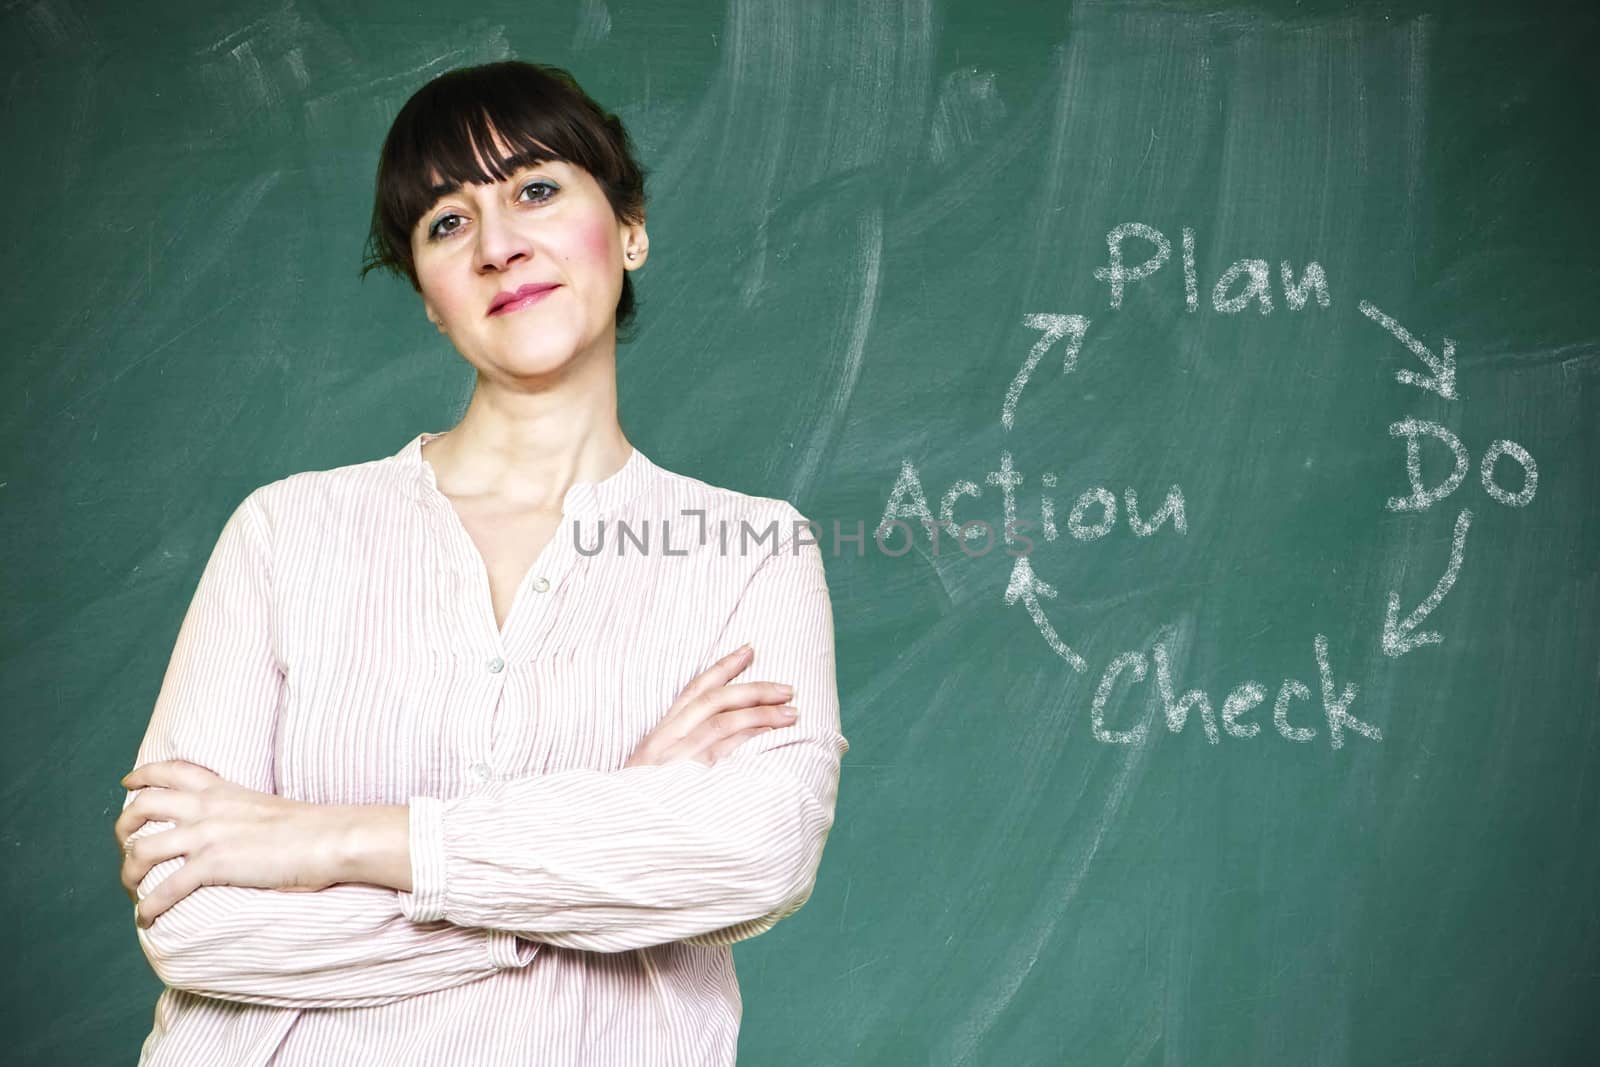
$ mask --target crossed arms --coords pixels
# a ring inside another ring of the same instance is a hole
[[[840,758],[848,746],[840,734],[831,609],[820,552],[804,542],[795,553],[787,543],[758,563],[714,648],[748,642],[761,652],[762,675],[794,684],[795,725],[755,735],[712,766],[690,760],[611,771],[573,770],[507,781],[455,798],[412,797],[404,813],[409,891],[383,884],[341,883],[311,893],[233,884],[206,884],[190,891],[137,934],[154,971],[167,985],[211,997],[287,1007],[370,1006],[470,982],[502,969],[527,966],[543,944],[595,951],[623,951],[674,941],[723,945],[761,933],[800,907],[809,896],[834,811]],[[272,554],[255,493],[228,519],[186,613],[136,765],[183,759],[247,790],[273,794],[273,735],[284,683],[272,631]],[[141,901],[185,865],[183,855],[153,865],[137,886]],[[174,829],[171,821],[150,821],[133,833],[134,840]]]

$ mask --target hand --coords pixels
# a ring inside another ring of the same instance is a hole
[[[115,821],[114,830],[123,858],[120,880],[137,905],[137,922],[147,928],[158,916],[201,885],[229,885],[310,892],[332,885],[337,831],[328,809],[239,786],[196,764],[173,760],[141,765],[122,780],[124,788],[142,790]],[[138,902],[138,887],[153,866],[179,856],[185,857],[185,863]],[[174,827],[129,840],[146,822],[172,822]]]
[[[747,645],[718,661],[687,684],[658,725],[637,745],[624,767],[661,764],[688,758],[710,765],[758,733],[789,726],[796,722],[797,710],[782,703],[794,696],[792,687],[766,682],[726,684],[746,667],[753,657],[753,650]]]

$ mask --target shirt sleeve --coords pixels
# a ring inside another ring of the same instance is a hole
[[[215,998],[288,1007],[377,1005],[473,981],[502,969],[526,965],[538,949],[505,931],[471,930],[445,923],[416,924],[403,914],[395,890],[370,885],[337,885],[318,892],[284,892],[222,885],[199,887],[137,933],[154,973],[168,986]],[[270,555],[255,493],[240,504],[223,528],[186,613],[135,765],[178,758],[204,766],[227,780],[264,792],[276,792],[272,753],[276,719],[284,681],[273,637]],[[184,864],[181,856],[154,866],[137,889],[140,900]],[[172,822],[146,822],[133,837],[170,830]]]
[[[793,537],[759,561],[713,649],[725,651],[749,641],[757,652],[745,679],[793,685],[796,723],[756,735],[711,766],[690,760],[611,771],[572,770],[508,781],[451,800],[412,797],[409,822],[414,889],[399,894],[404,912],[413,919],[508,931],[565,948],[615,952],[675,941],[722,945],[759,934],[798,909],[810,896],[825,840],[833,822],[841,758],[849,745],[840,732],[832,610],[819,546]]]

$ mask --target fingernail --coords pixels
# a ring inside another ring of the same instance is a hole
[[[797,709],[790,707],[782,709],[783,717],[792,719],[797,717],[798,713]]]
[[[780,685],[779,688],[784,695],[784,699],[788,699],[792,697],[794,693],[793,687],[788,685]]]

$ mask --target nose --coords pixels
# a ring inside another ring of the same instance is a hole
[[[480,210],[480,218],[477,229],[475,251],[479,273],[504,272],[514,264],[531,257],[531,246],[525,235],[519,232],[508,211],[492,203]]]

